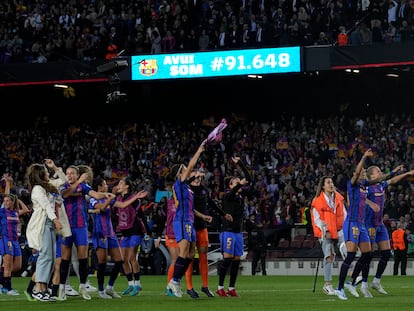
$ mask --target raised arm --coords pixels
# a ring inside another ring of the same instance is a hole
[[[410,177],[414,176],[414,170],[410,170],[410,171],[403,173],[399,175],[397,175],[391,178],[387,181],[389,185],[391,185],[397,183],[402,180],[407,178]]]
[[[61,193],[63,198],[67,198],[72,195],[77,187],[88,178],[88,173],[83,173],[79,178],[66,189],[62,190],[62,192]],[[99,199],[98,197],[97,199]]]
[[[373,153],[371,149],[369,149],[371,148],[367,149],[361,158],[355,169],[355,170],[351,179],[351,184],[353,184],[354,185],[359,178],[360,175],[362,170],[363,170],[364,163],[367,157],[369,157],[373,156]]]
[[[189,177],[191,172],[196,164],[202,152],[204,152],[205,148],[203,144],[201,144],[193,156],[188,164],[187,169],[184,174],[181,174],[181,180],[182,182],[186,181]]]
[[[148,196],[148,192],[144,190],[142,190],[140,191],[134,195],[129,199],[125,201],[115,201],[114,205],[112,206],[119,208],[125,208],[133,203],[134,201],[142,199]]]
[[[11,176],[7,173],[4,173],[2,179],[3,180],[5,181],[5,187],[4,194],[10,194],[10,193],[12,186],[13,180]]]
[[[115,194],[109,193],[108,193],[105,201],[101,203],[97,203],[94,205],[94,209],[98,211],[103,211],[108,208],[110,208],[110,204],[115,197],[116,197]]]
[[[30,212],[29,208],[27,206],[22,200],[18,199],[16,200],[18,200],[19,210],[19,216],[25,215],[26,214]]]

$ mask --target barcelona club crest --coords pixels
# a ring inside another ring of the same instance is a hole
[[[139,72],[144,76],[152,76],[156,74],[158,70],[157,60],[155,59],[151,59],[153,60],[145,60],[139,63]]]

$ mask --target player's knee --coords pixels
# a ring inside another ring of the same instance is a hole
[[[345,258],[344,263],[350,265],[354,260],[356,256],[356,252],[347,252],[347,254]]]
[[[372,252],[364,252],[366,253],[362,253],[361,256],[361,262],[364,264],[369,263],[371,261],[373,254],[372,256]]]
[[[380,251],[381,259],[382,260],[387,262],[390,258],[391,256],[391,251],[390,249],[388,250],[382,250]]]

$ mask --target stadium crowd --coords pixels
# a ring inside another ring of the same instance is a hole
[[[205,173],[205,183],[214,199],[220,201],[224,191],[223,178],[230,172],[237,174],[231,163],[231,156],[238,155],[245,161],[253,180],[251,193],[245,198],[245,217],[255,214],[256,222],[268,228],[305,222],[304,208],[309,207],[319,178],[324,175],[333,176],[336,187],[342,194],[346,194],[346,183],[351,173],[351,169],[368,146],[376,153],[372,162],[386,172],[398,165],[403,165],[408,170],[413,168],[414,123],[411,115],[374,114],[366,116],[334,116],[322,118],[284,115],[273,121],[257,121],[235,114],[228,118],[229,125],[220,144],[208,147],[199,162]],[[136,182],[137,188],[149,192],[146,204],[151,207],[156,200],[157,191],[165,190],[165,177],[172,165],[187,160],[197,144],[217,123],[213,116],[188,123],[169,121],[160,121],[152,123],[115,123],[93,126],[81,123],[60,127],[52,127],[44,121],[24,129],[3,129],[0,133],[1,154],[0,163],[1,172],[12,177],[13,181],[12,193],[16,194],[30,207],[30,200],[25,177],[27,167],[32,163],[40,163],[42,159],[51,158],[64,169],[72,165],[88,165],[93,169],[95,177],[101,176],[107,181],[110,189],[119,179],[127,176]],[[385,212],[388,218],[410,224],[414,218],[414,184],[409,180],[392,187],[387,196]],[[220,225],[217,219],[210,225],[210,230],[217,231]],[[156,209],[148,208],[148,219],[153,209],[156,214]]]
[[[189,52],[215,50],[288,46],[337,45],[351,45],[400,42],[414,40],[414,11],[409,0],[360,0],[356,1],[300,0],[247,0],[221,1],[205,0],[185,1],[181,0],[127,1],[101,0],[70,0],[56,1],[10,0],[0,3],[0,64],[24,62],[33,63],[68,60],[89,61],[97,59],[109,59],[122,51],[122,55]]]

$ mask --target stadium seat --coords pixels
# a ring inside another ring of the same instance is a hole
[[[285,239],[281,239],[278,243],[277,248],[284,249],[288,249],[290,246],[290,241]]]
[[[303,244],[302,240],[292,240],[290,244],[290,248],[296,249],[300,249],[302,246],[302,242]]]
[[[313,240],[304,240],[302,244],[303,249],[304,248],[308,248],[309,249],[314,248],[317,242]]]
[[[294,236],[293,241],[297,240],[300,241],[304,241],[305,239],[305,235],[303,234],[298,234]]]
[[[308,234],[305,236],[305,240],[313,240],[314,241],[318,239],[312,234]]]

